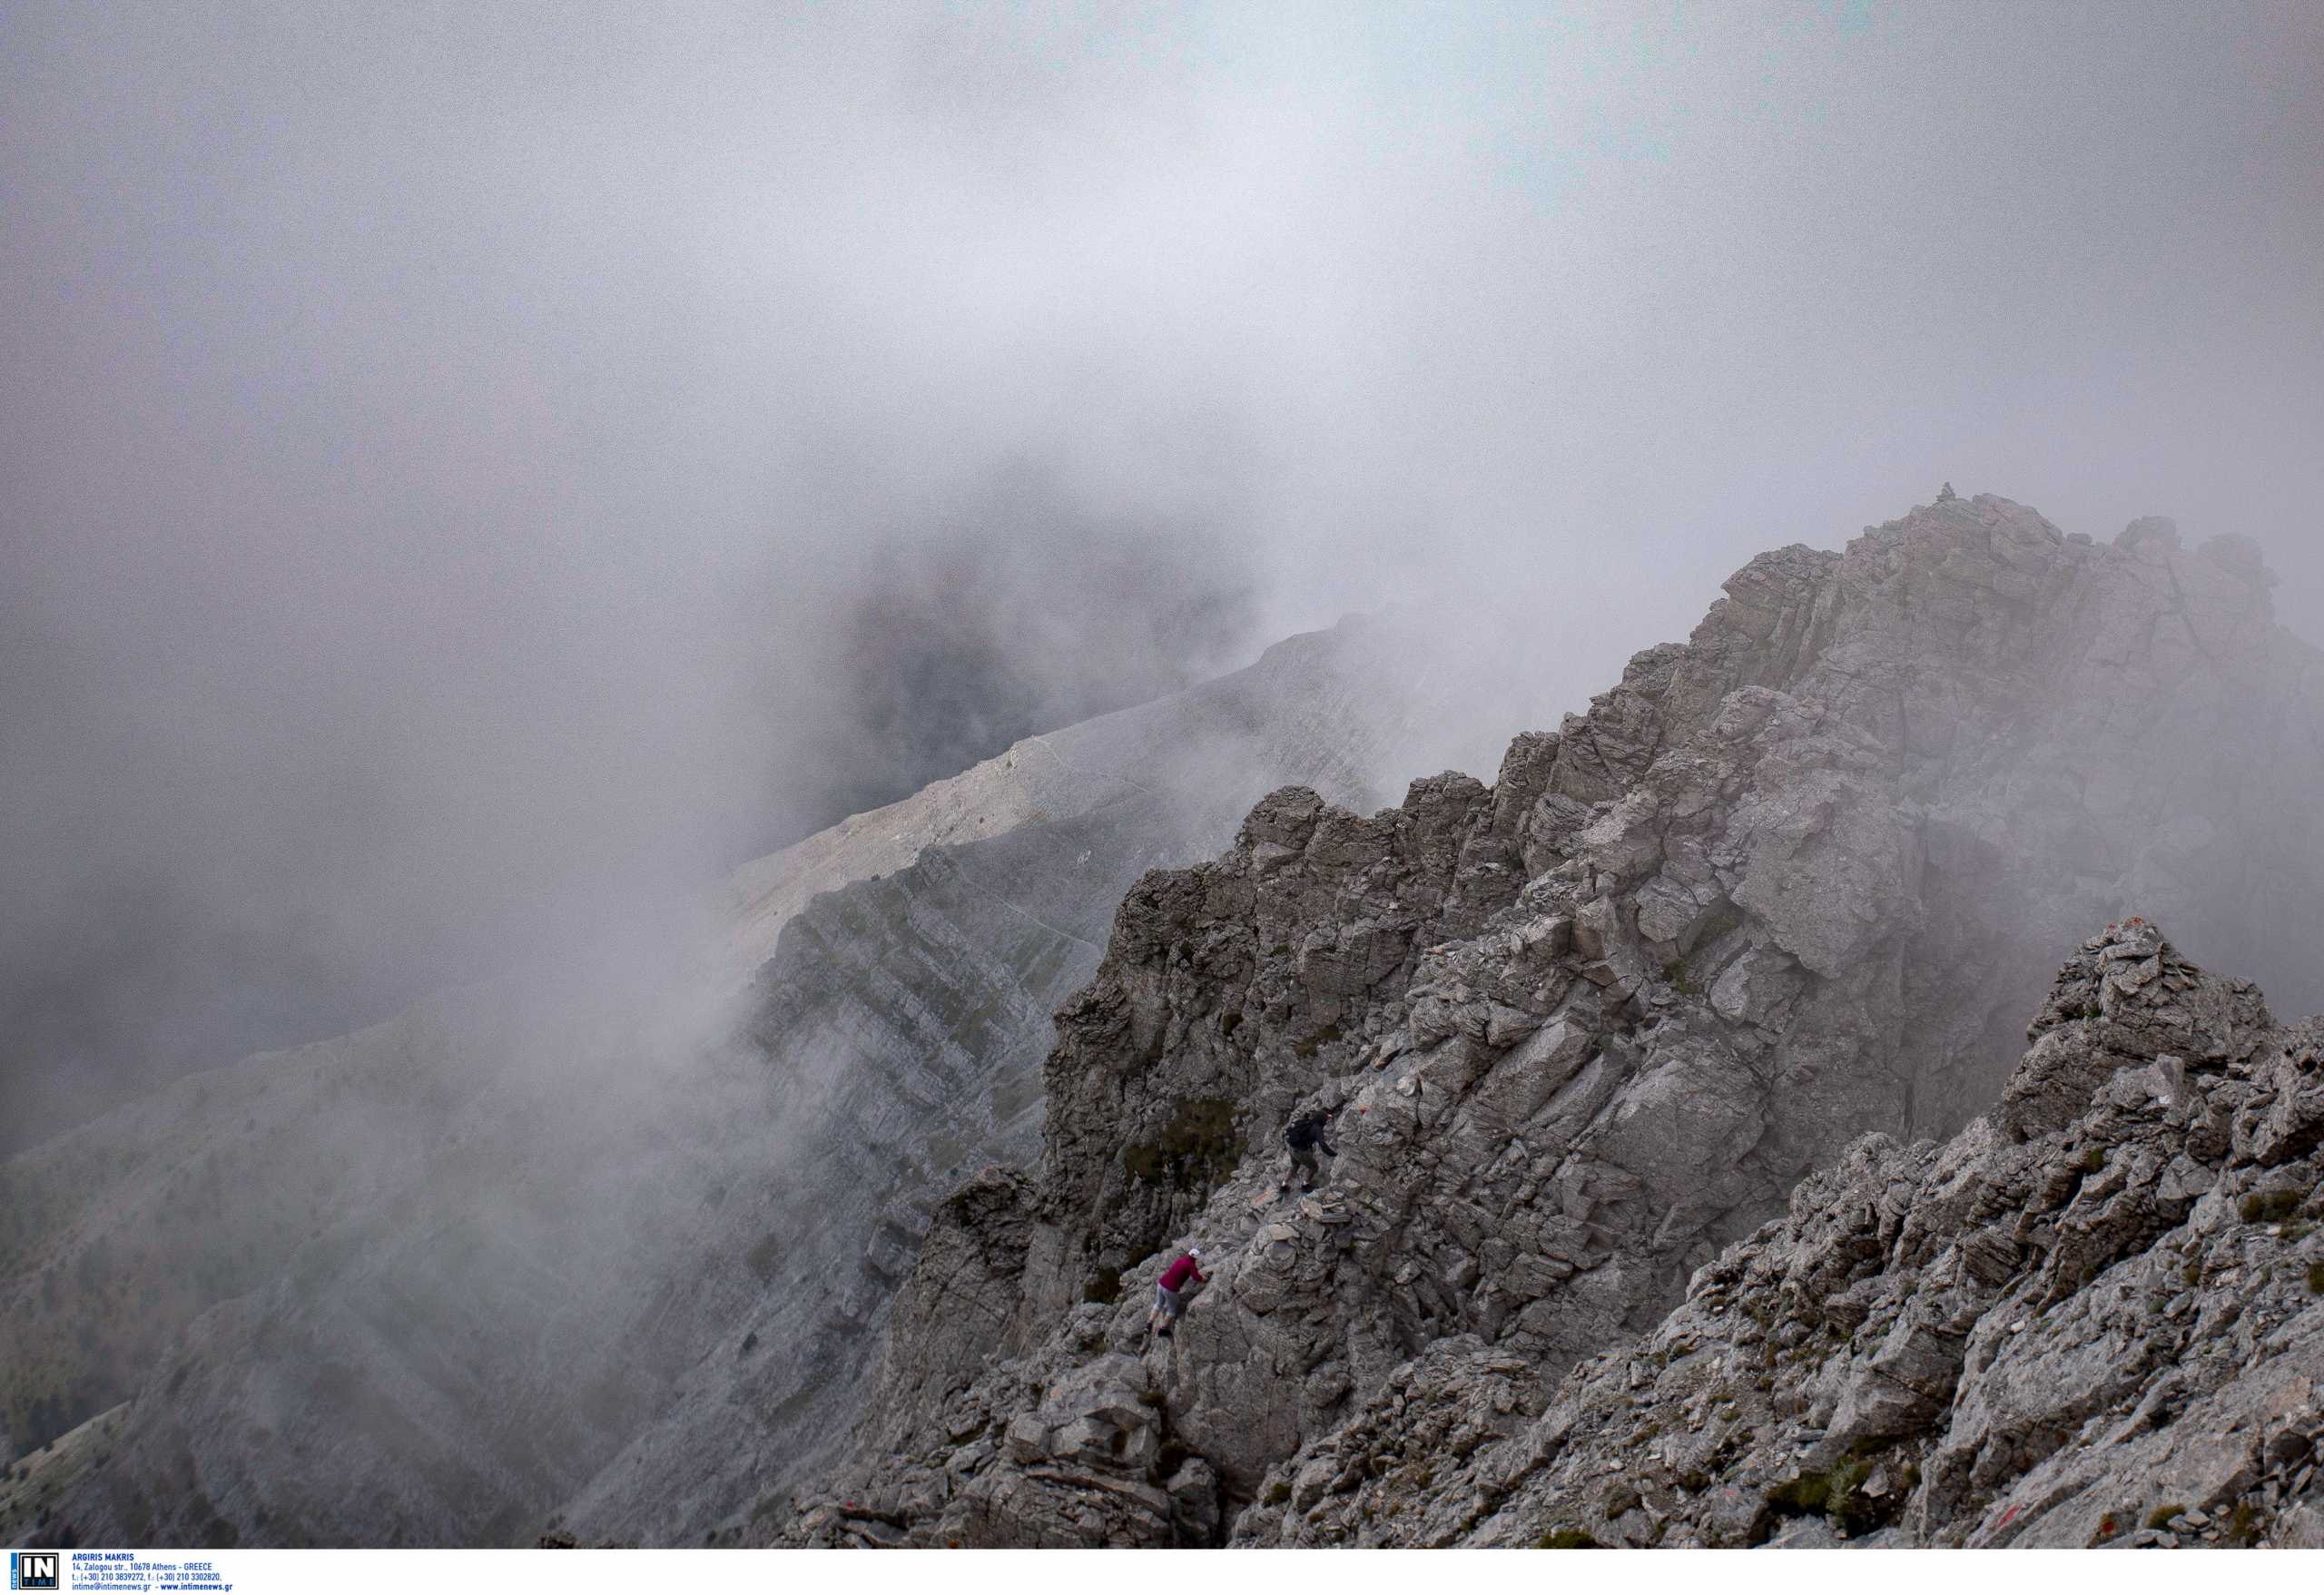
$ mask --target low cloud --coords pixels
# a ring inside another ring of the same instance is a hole
[[[724,11],[14,7],[0,21],[0,1122],[12,1146],[162,1076],[381,1017],[419,991],[586,940],[738,861],[1045,727],[1176,686],[1348,610],[1403,604],[1472,636],[1485,704],[1514,677],[1575,702],[1639,645],[1681,635],[1751,552],[1794,539],[1828,545],[1953,483],[2006,494],[2100,537],[2148,510],[2266,544],[2287,618],[2314,635],[2324,565],[2310,538],[2324,399],[2324,115],[2305,74],[2324,42],[2313,7],[1832,6],[1640,12],[1636,6]]]

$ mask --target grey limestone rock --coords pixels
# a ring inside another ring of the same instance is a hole
[[[2318,655],[2269,623],[2265,584],[2152,538],[2111,548],[2073,540],[2024,507],[1984,496],[1944,500],[1830,553],[1786,547],[1747,566],[1687,644],[1647,650],[1585,714],[1513,743],[1493,787],[1447,774],[1368,818],[1289,789],[1262,802],[1223,858],[1142,879],[1124,901],[1096,980],[1061,1011],[1016,1318],[982,1362],[953,1364],[950,1394],[1003,1432],[1089,1353],[1143,1355],[1167,1457],[1200,1457],[1223,1492],[1222,1533],[1301,1543],[1524,1541],[1558,1525],[1539,1511],[1483,1527],[1571,1436],[1607,1427],[1616,1397],[1649,1399],[1670,1471],[1655,1494],[1607,1475],[1594,1516],[1560,1496],[1574,1528],[1601,1539],[1750,1540],[1771,1511],[1758,1477],[1734,1474],[1738,1356],[1818,1356],[1829,1374],[1784,1391],[1819,1478],[1945,1419],[1988,1345],[1996,1292],[2056,1310],[2217,1195],[2234,1136],[2271,1149],[2312,1147],[2304,1085],[2237,1120],[2189,1083],[2251,1066],[2271,1030],[2254,988],[2203,977],[2144,927],[2096,942],[2044,996],[2043,974],[2088,924],[2152,908],[2214,958],[2248,949],[2310,999],[2318,877]],[[1787,1295],[1757,1292],[1733,1349],[1697,1361],[1669,1392],[1610,1350],[1653,1328],[1724,1249],[1786,1214],[1827,1239]],[[2181,1106],[2186,1147],[2143,1146],[2094,1177],[2037,1163],[2128,1070]],[[899,1476],[950,1472],[950,1436],[881,1397],[905,1422],[859,1434],[831,1488],[893,1513]],[[976,1536],[1035,1462],[1001,1450],[982,1458],[975,1488],[895,1519],[913,1543]],[[1329,1189],[1315,1203],[1286,1196],[1278,1130],[1304,1102],[1344,1101]],[[1349,1424],[1389,1432],[1490,1387],[1505,1436],[1353,1452]],[[1173,1342],[1143,1345],[1144,1292],[1188,1237],[1201,1240],[1214,1274]],[[1834,1485],[1884,1503],[1984,1492],[1995,1467],[1931,1452],[1926,1481],[1873,1471]],[[891,1324],[884,1386],[933,1392],[917,1321]],[[1992,1208],[2030,1192],[2068,1210],[2051,1229],[1995,1223]],[[1118,1524],[1137,1543],[1209,1531],[1175,1515]],[[828,1542],[837,1519],[770,1526],[779,1542]],[[1442,1511],[1371,1491],[1384,1469],[1404,1477]],[[2093,1334],[2088,1369],[2130,1378],[2120,1347]],[[1850,1506],[1842,1527],[1941,1536]],[[1474,1358],[1525,1371],[1477,1383]],[[1576,1363],[1590,1373],[1538,1412]]]
[[[1344,1483],[1304,1506],[1263,1496],[1237,1522],[1237,1539],[1280,1543],[1530,1544],[1560,1527],[1627,1545],[1879,1544],[2089,1546],[2151,1543],[2313,1544],[2324,1452],[2324,1165],[2317,1144],[2235,1136],[2290,1099],[2284,1124],[2319,1125],[2307,1088],[2323,1070],[2319,1020],[2280,1029],[2250,985],[2192,969],[2145,922],[2133,921],[2087,941],[2062,970],[2012,1087],[2034,1075],[2045,1102],[2076,1079],[2082,1100],[2035,1127],[1984,1117],[1944,1146],[1867,1136],[1794,1192],[1787,1211],[1697,1273],[1681,1305],[1646,1337],[1607,1348],[1556,1385],[1514,1400],[1520,1418],[1472,1451],[1432,1442],[1468,1418],[1502,1366],[1479,1346],[1443,1342],[1397,1371],[1361,1412],[1279,1465],[1292,1475],[1332,1457]],[[2145,965],[2169,976],[2132,985],[2113,977]],[[2207,1043],[2200,1058],[2171,1051],[2192,1029]]]

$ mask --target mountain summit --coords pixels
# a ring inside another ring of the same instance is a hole
[[[2311,794],[2324,776],[2319,655],[2270,623],[2266,570],[2233,538],[2190,551],[2142,521],[2112,546],[2068,536],[2024,507],[1983,495],[1929,505],[1827,554],[1795,546],[1754,559],[1685,645],[1648,649],[1585,714],[1512,743],[1492,787],[1451,774],[1415,783],[1403,806],[1364,818],[1297,789],[1268,796],[1220,860],[1143,878],[1123,903],[1096,980],[1059,1014],[1039,1171],[988,1170],[945,1204],[893,1315],[881,1386],[833,1488],[772,1531],[784,1542],[1110,1544],[1394,1539],[1382,1514],[1422,1498],[1365,1496],[1363,1477],[1403,1466],[1422,1494],[1491,1433],[1514,1435],[1565,1369],[1654,1328],[1706,1265],[1790,1209],[1795,1186],[1871,1131],[1904,1141],[1953,1134],[1986,1108],[2019,1140],[2070,1128],[2114,1067],[2161,1056],[2154,1046],[2018,1066],[2021,1027],[2090,924],[2163,916],[2201,957],[2259,971],[2310,1004],[2324,846]],[[2270,1027],[2251,987],[2219,987],[2163,967],[2163,986],[2227,1006],[2173,1055],[2189,1069],[2259,1069]],[[1330,1185],[1305,1198],[1282,1189],[1281,1125],[1316,1102],[1343,1105]],[[1192,1239],[1214,1277],[1169,1341],[1147,1337],[1156,1272]],[[1990,1469],[1915,1520],[1935,1539],[2002,1476]],[[1448,1541],[1483,1523],[1507,1478],[1448,1508]],[[1994,1297],[1973,1292],[1933,1334],[1958,1336]],[[1925,1425],[1945,1394],[1898,1363]],[[2129,1242],[2077,1252],[2075,1291]],[[1984,1266],[1988,1293],[2034,1264],[2016,1253]],[[1687,1470],[1690,1494],[1713,1487],[1734,1452]],[[1470,1392],[1504,1419],[1477,1428]],[[1393,1431],[1387,1452],[1351,1439]]]

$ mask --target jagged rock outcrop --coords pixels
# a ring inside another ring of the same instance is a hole
[[[1597,1355],[1559,1385],[1472,1343],[1444,1343],[1396,1373],[1352,1421],[1282,1462],[1235,1534],[1252,1543],[1727,1545],[1894,1544],[2073,1546],[2190,1542],[2324,1546],[2324,1021],[2276,1029],[2254,986],[2198,971],[2142,921],[2093,938],[2063,969],[1998,1108],[1943,1147],[1869,1135],[1795,1191],[1788,1211],[1696,1275],[1685,1303],[1648,1337]]]
[[[2255,986],[2194,969],[2148,923],[2133,921],[2089,940],[2060,972],[1999,1105],[1945,1146],[1868,1135],[1794,1191],[1789,1210],[1697,1273],[1684,1303],[1649,1335],[1590,1357],[1568,1377],[1468,1333],[1442,1338],[1387,1373],[1347,1420],[1282,1458],[1231,1526],[1231,1543],[1302,1545],[2324,1545],[2324,1019],[2278,1029]],[[1161,1350],[1133,1357],[1114,1314],[1085,1307],[1040,1366],[1014,1364],[944,1402],[942,1429],[967,1444],[875,1473],[862,1500],[815,1501],[789,1530],[789,1543],[1216,1543],[1222,1526],[1214,1472],[1170,1421],[1187,1363]],[[995,1171],[963,1194],[962,1236],[992,1234],[994,1192],[1021,1237],[1028,1206],[1022,1180]],[[1298,1241],[1291,1222],[1256,1237],[1264,1248]],[[1302,1220],[1329,1222],[1330,1198],[1303,1205]]]
[[[922,1311],[896,1317],[881,1399],[834,1487],[773,1532],[785,1542],[1181,1543],[1342,1487],[1316,1447],[1386,1403],[1408,1411],[1452,1363],[1488,1370],[1443,1419],[1453,1452],[1517,1435],[1531,1399],[1577,1360],[1652,1327],[1719,1249],[1783,1212],[1795,1184],[1866,1132],[1949,1135],[1996,1096],[2056,950],[2134,907],[2167,914],[2204,955],[2299,973],[2292,994],[2309,996],[2324,852],[2313,804],[2324,704],[2317,654],[2269,624],[2265,579],[2232,547],[2135,536],[2104,548],[1983,496],[1925,507],[1831,554],[1792,546],[1752,561],[1687,644],[1647,650],[1585,714],[1513,744],[1492,789],[1453,775],[1416,783],[1404,806],[1364,819],[1292,791],[1260,804],[1225,858],[1142,880],[1124,902],[1097,980],[1059,1014],[1041,1170],[1006,1206],[1020,1270],[983,1288],[998,1328],[986,1343],[939,1344]],[[1279,1191],[1278,1127],[1308,1099],[1345,1102],[1330,1189],[1297,1201]],[[1171,1343],[1145,1344],[1145,1301],[1171,1247],[1197,1236],[1215,1273]],[[2090,1082],[2063,1054],[2003,1105],[2010,1134],[2049,1134]],[[1111,1393],[1088,1428],[1058,1403],[1100,1361]],[[999,1208],[948,1211],[945,1249],[976,1250]],[[1153,1420],[1123,1422],[1122,1391]]]
[[[85,1471],[54,1505],[86,1543],[531,1543],[556,1515],[582,1538],[690,1543],[775,1490],[856,1419],[889,1302],[945,1192],[984,1160],[1029,1155],[1039,1135],[1050,1011],[1094,971],[1110,905],[1143,870],[1214,852],[1256,798],[1287,778],[1359,802],[1433,736],[1435,680],[1377,691],[1372,662],[1405,631],[1357,623],[1279,645],[1252,668],[1169,699],[1029,740],[983,765],[737,871],[697,936],[646,980],[552,970],[450,993],[374,1030],[203,1075],[0,1167],[0,1411],[42,1417],[10,1431],[35,1446],[63,1422],[131,1397],[103,1465]]]

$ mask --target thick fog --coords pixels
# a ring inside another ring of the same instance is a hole
[[[1579,704],[1636,647],[1684,634],[1735,566],[1777,543],[1832,545],[1953,485],[2008,495],[2102,539],[2143,512],[2260,538],[2280,574],[2279,613],[2313,636],[2324,567],[2309,532],[2324,491],[2324,12],[2309,4],[1502,7],[6,7],[0,43],[0,1149],[23,1145],[162,1076],[380,1018],[419,991],[580,942],[744,859],[1048,728],[1242,664],[1273,637],[1390,602],[1443,612],[1545,703]]]

